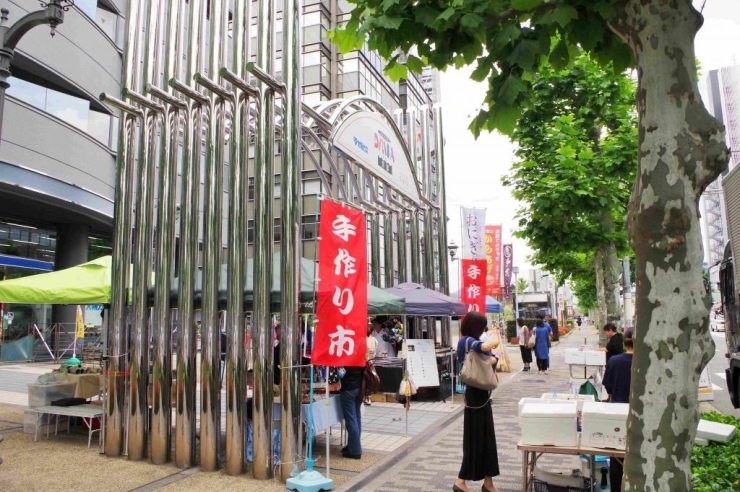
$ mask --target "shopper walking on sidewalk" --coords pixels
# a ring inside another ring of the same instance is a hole
[[[452,488],[454,492],[470,492],[465,480],[477,481],[483,479],[482,492],[498,492],[497,487],[493,484],[492,477],[500,475],[499,468],[491,402],[490,392],[472,387],[467,385],[465,392],[465,404],[463,428],[463,456],[462,463],[458,477]],[[469,312],[463,319],[461,326],[461,337],[458,343],[457,352],[457,360],[465,360],[466,349],[481,353],[487,353],[495,347],[495,339],[484,342],[479,340],[486,328],[487,322],[485,315],[477,312]],[[491,357],[494,365],[497,361],[495,357]]]
[[[524,363],[523,371],[530,371],[530,365],[532,361],[532,349],[528,345],[531,335],[530,329],[526,325],[522,317],[516,319],[518,327],[517,326],[518,334],[519,344],[523,365]]]
[[[550,337],[551,331],[540,315],[537,320],[534,330],[535,342],[534,350],[537,361],[538,374],[548,374],[549,364],[549,353]]]

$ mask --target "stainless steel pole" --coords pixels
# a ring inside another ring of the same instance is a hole
[[[121,456],[124,446],[123,440],[125,420],[124,409],[127,399],[126,384],[126,370],[128,366],[128,328],[127,317],[128,307],[127,286],[131,284],[130,271],[133,215],[133,205],[135,166],[135,152],[133,148],[136,134],[136,119],[122,112],[119,127],[117,162],[118,166],[116,183],[111,282],[112,286],[109,331],[109,351],[110,355],[108,385],[106,392],[106,404],[105,451],[108,456]],[[134,88],[134,73],[138,67],[137,46],[142,35],[139,26],[139,2],[131,1],[128,6],[127,19],[127,35],[124,52],[122,80],[122,93]]]
[[[378,213],[372,213],[365,216],[370,220],[371,226],[370,248],[371,254],[371,280],[373,286],[380,287],[380,278],[381,274],[380,265],[380,217]]]
[[[302,213],[300,187],[302,165],[301,154],[301,87],[301,19],[302,3],[298,0],[283,0],[283,64],[282,71],[285,88],[283,103],[283,144],[281,178],[281,223],[282,227],[280,257],[282,290],[280,318],[281,322],[281,440],[281,478],[286,481],[291,475],[293,465],[299,461],[301,454],[301,433],[300,410],[301,406],[300,354],[301,328],[299,310],[300,271],[300,249],[299,224]]]
[[[421,283],[420,253],[420,249],[418,246],[420,243],[419,210],[415,209],[410,215],[410,221],[411,231],[410,242],[411,246],[410,250],[411,256],[411,282],[416,283]]]
[[[210,95],[210,104],[208,110],[208,129],[206,133],[206,161],[204,187],[203,238],[203,280],[201,348],[200,465],[203,470],[214,471],[219,468],[218,456],[220,436],[220,367],[221,361],[218,295],[221,275],[223,198],[223,173],[226,126],[225,117],[225,102],[215,95]],[[221,62],[221,51],[227,48],[223,38],[226,28],[223,20],[229,6],[225,0],[210,0],[210,32],[209,75],[219,74]]]
[[[426,287],[435,290],[435,275],[434,260],[435,256],[434,245],[434,235],[433,218],[434,210],[430,207],[425,208],[424,225],[424,274]]]
[[[147,106],[145,120],[140,132],[138,168],[138,178],[135,213],[136,227],[135,253],[132,258],[133,272],[133,287],[132,291],[133,309],[131,364],[131,376],[129,422],[129,459],[140,460],[145,458],[148,448],[149,426],[149,346],[150,310],[148,304],[148,288],[151,282],[154,221],[155,210],[153,206],[157,165],[157,134],[160,129],[161,112]],[[134,99],[141,105],[148,104],[140,95],[144,92],[143,88],[150,84],[154,77],[157,41],[156,41],[159,0],[153,0],[147,4],[146,15],[146,38],[143,75],[136,94],[132,93],[128,97],[139,96]]]
[[[403,283],[408,282],[408,265],[407,250],[406,246],[407,242],[407,231],[406,214],[403,210],[396,214],[398,227],[397,241],[398,259],[398,279],[399,283]]]
[[[394,254],[393,231],[393,215],[390,211],[384,214],[384,245],[385,267],[385,279],[384,288],[388,288],[395,285],[394,270]]]
[[[180,136],[180,109],[184,104],[180,103],[176,105],[169,104],[163,120],[163,126],[160,138],[160,166],[157,229],[158,260],[155,264],[156,283],[153,314],[153,355],[152,386],[153,390],[151,459],[154,464],[162,464],[170,461],[171,454],[172,402],[172,322],[170,306],[170,297],[174,273],[175,214],[178,159],[177,152]],[[158,77],[163,72],[165,81],[175,76],[176,60],[180,58],[177,52],[179,6],[172,0],[160,3],[160,26],[157,45],[164,48],[164,53],[158,53],[157,84],[161,87],[166,87]]]
[[[247,178],[246,174],[248,161],[247,150],[249,139],[249,99],[235,84],[232,88],[234,94],[230,146],[230,171],[228,253],[227,262],[229,275],[227,286],[228,298],[226,316],[227,335],[226,380],[226,470],[229,475],[243,474],[245,461],[244,448],[244,416],[243,410],[246,397],[245,324],[244,309],[244,291],[246,267],[246,248],[244,241],[246,230],[246,199]],[[234,74],[243,79],[248,59],[245,40],[250,20],[249,11],[250,0],[235,0],[233,10],[233,36],[232,55]]]
[[[149,425],[148,411],[149,407],[148,389],[149,383],[149,336],[150,310],[148,304],[148,289],[151,277],[154,211],[152,206],[156,173],[156,133],[159,126],[159,116],[154,110],[147,110],[145,122],[141,131],[137,189],[135,253],[132,259],[133,269],[133,318],[132,327],[130,403],[129,414],[129,458],[133,460],[143,460],[146,456],[148,447]]]
[[[193,309],[194,305],[193,298],[196,274],[198,270],[199,240],[199,215],[202,143],[202,105],[191,100],[186,111],[183,144],[183,159],[180,222],[178,310],[180,337],[177,360],[177,404],[175,428],[175,463],[180,468],[192,467],[195,463],[196,404],[196,356],[197,332]],[[190,0],[189,4],[182,2],[182,9],[188,8],[188,56],[185,79],[194,91],[193,77],[204,64],[205,53],[198,48],[205,35],[201,27],[201,18],[205,19],[204,0]],[[185,27],[185,16],[183,11],[181,29]]]
[[[272,279],[273,226],[274,178],[274,93],[263,80],[259,82],[261,97],[257,129],[259,135],[255,156],[255,183],[254,218],[255,230],[254,253],[254,307],[252,323],[254,336],[253,340],[254,352],[253,441],[253,466],[255,479],[267,479],[273,477],[272,462],[272,443],[273,423],[272,416],[274,395],[273,386],[273,333],[270,306]],[[259,6],[257,64],[266,73],[272,75],[273,67],[274,4],[272,0],[264,0]]]
[[[449,266],[444,253],[446,251],[448,238],[447,233],[446,181],[445,172],[443,124],[442,119],[442,108],[438,105],[434,105],[435,115],[434,121],[435,123],[435,151],[437,174],[439,184],[438,188],[439,192],[438,231],[439,268],[440,282],[440,290],[449,296],[450,290],[449,282],[450,278]]]

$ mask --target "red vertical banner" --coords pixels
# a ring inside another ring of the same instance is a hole
[[[317,322],[311,364],[335,367],[342,366],[357,367],[365,365],[366,347],[367,313],[368,306],[367,253],[365,219],[363,212],[324,198],[320,206],[319,235],[319,252],[317,304]]]
[[[486,294],[494,297],[501,296],[502,292],[501,285],[501,266],[502,252],[501,225],[485,225],[485,232],[486,258],[487,263],[486,278]]]
[[[468,306],[468,312],[475,311],[485,313],[485,306],[486,268],[486,259],[461,259],[462,290],[460,294],[461,301]]]

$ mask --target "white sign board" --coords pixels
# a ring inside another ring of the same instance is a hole
[[[428,339],[406,339],[407,367],[410,375],[417,387],[437,387],[440,385],[439,378],[434,340]]]
[[[86,325],[87,326],[91,325],[97,327],[102,327],[102,315],[103,305],[85,305],[84,308],[83,318]]]
[[[412,164],[406,152],[404,142],[400,140],[394,130],[381,114],[369,111],[361,111],[348,116],[333,132],[331,138],[332,145],[353,159],[360,166],[387,183],[408,198],[416,203],[420,203],[420,196],[416,179],[412,170]]]

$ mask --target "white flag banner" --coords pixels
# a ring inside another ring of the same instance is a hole
[[[485,259],[484,229],[485,225],[485,217],[486,209],[481,209],[461,207],[462,213],[462,259]]]

